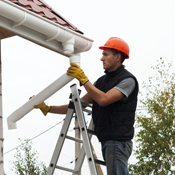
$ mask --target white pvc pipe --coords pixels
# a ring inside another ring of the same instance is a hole
[[[79,53],[86,51],[88,51],[92,46],[92,44],[93,40],[89,39],[82,35],[78,33],[60,25],[55,23],[25,9],[9,1],[5,0],[0,0],[0,15],[1,15],[13,21],[12,27],[17,27],[21,25],[25,26],[45,35],[46,42],[48,42],[55,39],[56,40],[62,43],[64,53],[67,54],[73,54],[76,47]]]
[[[11,114],[7,119],[8,129],[15,129],[17,128],[16,123],[19,120],[32,110],[34,107],[34,105],[38,105],[42,103],[44,101],[49,97],[59,90],[67,84],[72,80],[75,78],[71,76],[68,76],[66,73],[64,74],[50,85],[47,87],[45,89],[35,96],[22,106]],[[70,62],[74,62],[80,65],[80,55],[74,55],[70,57]]]

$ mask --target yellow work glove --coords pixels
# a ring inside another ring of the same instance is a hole
[[[42,103],[38,105],[34,105],[34,108],[39,109],[40,109],[45,116],[46,116],[49,111],[50,111],[51,107],[51,106],[46,105],[45,102],[42,102]]]
[[[67,75],[73,76],[74,77],[78,80],[80,81],[80,85],[84,85],[85,83],[89,81],[87,77],[84,73],[82,69],[75,63],[70,63],[70,65],[71,65],[67,71]]]
[[[46,105],[45,102],[42,102],[42,103],[38,105],[34,105],[34,108],[39,109],[40,109],[42,113],[46,116],[49,111],[50,111],[51,107],[51,106]],[[32,97],[28,98],[30,99],[34,97],[33,95]]]

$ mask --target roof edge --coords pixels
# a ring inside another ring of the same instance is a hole
[[[18,30],[18,28],[24,26],[33,30],[40,33],[45,36],[45,41],[46,43],[55,40],[61,43],[64,55],[65,54],[73,54],[76,52],[82,53],[80,52],[88,51],[92,46],[92,44],[93,40],[86,37],[78,33],[58,24],[51,21],[42,17],[39,15],[29,11],[28,10],[17,5],[9,1],[5,0],[0,0],[0,15],[12,21],[13,21],[11,27],[13,30],[14,28]],[[35,38],[30,38],[31,41]]]

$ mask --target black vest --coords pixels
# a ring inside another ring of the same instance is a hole
[[[134,134],[134,130],[135,112],[137,104],[138,87],[138,83],[135,77],[129,72],[125,69],[123,65],[122,65],[115,71],[111,72],[105,71],[106,75],[105,75],[101,77],[96,81],[95,86],[100,90],[106,93],[108,91],[113,88],[124,79],[131,77],[135,80],[135,88],[134,90],[127,99],[128,100],[121,100],[114,103],[110,105],[104,107],[100,106],[94,101],[93,102],[93,110],[92,114],[93,120],[95,127],[95,131],[99,141],[113,140],[124,141],[130,140],[132,139]]]

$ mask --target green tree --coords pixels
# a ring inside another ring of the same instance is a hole
[[[46,167],[42,162],[38,162],[38,155],[37,151],[33,150],[32,149],[32,142],[29,140],[28,139],[23,141],[20,138],[21,143],[20,147],[19,147],[16,149],[17,153],[16,151],[14,158],[15,156],[15,161],[11,162],[13,163],[12,171],[14,171],[16,175],[45,175],[47,171],[46,168]]]
[[[161,57],[157,62],[156,66],[152,66],[152,68],[155,73],[153,76],[149,77],[148,82],[143,84],[143,89],[145,89],[146,93],[144,96],[142,92],[141,104],[147,108],[146,112],[140,112],[137,116],[137,126],[138,132],[136,135],[136,141],[137,145],[134,153],[137,159],[137,163],[130,165],[129,168],[132,175],[175,175],[175,104],[174,106],[175,98],[175,84],[174,80],[175,74],[171,72],[172,63],[166,64]]]

